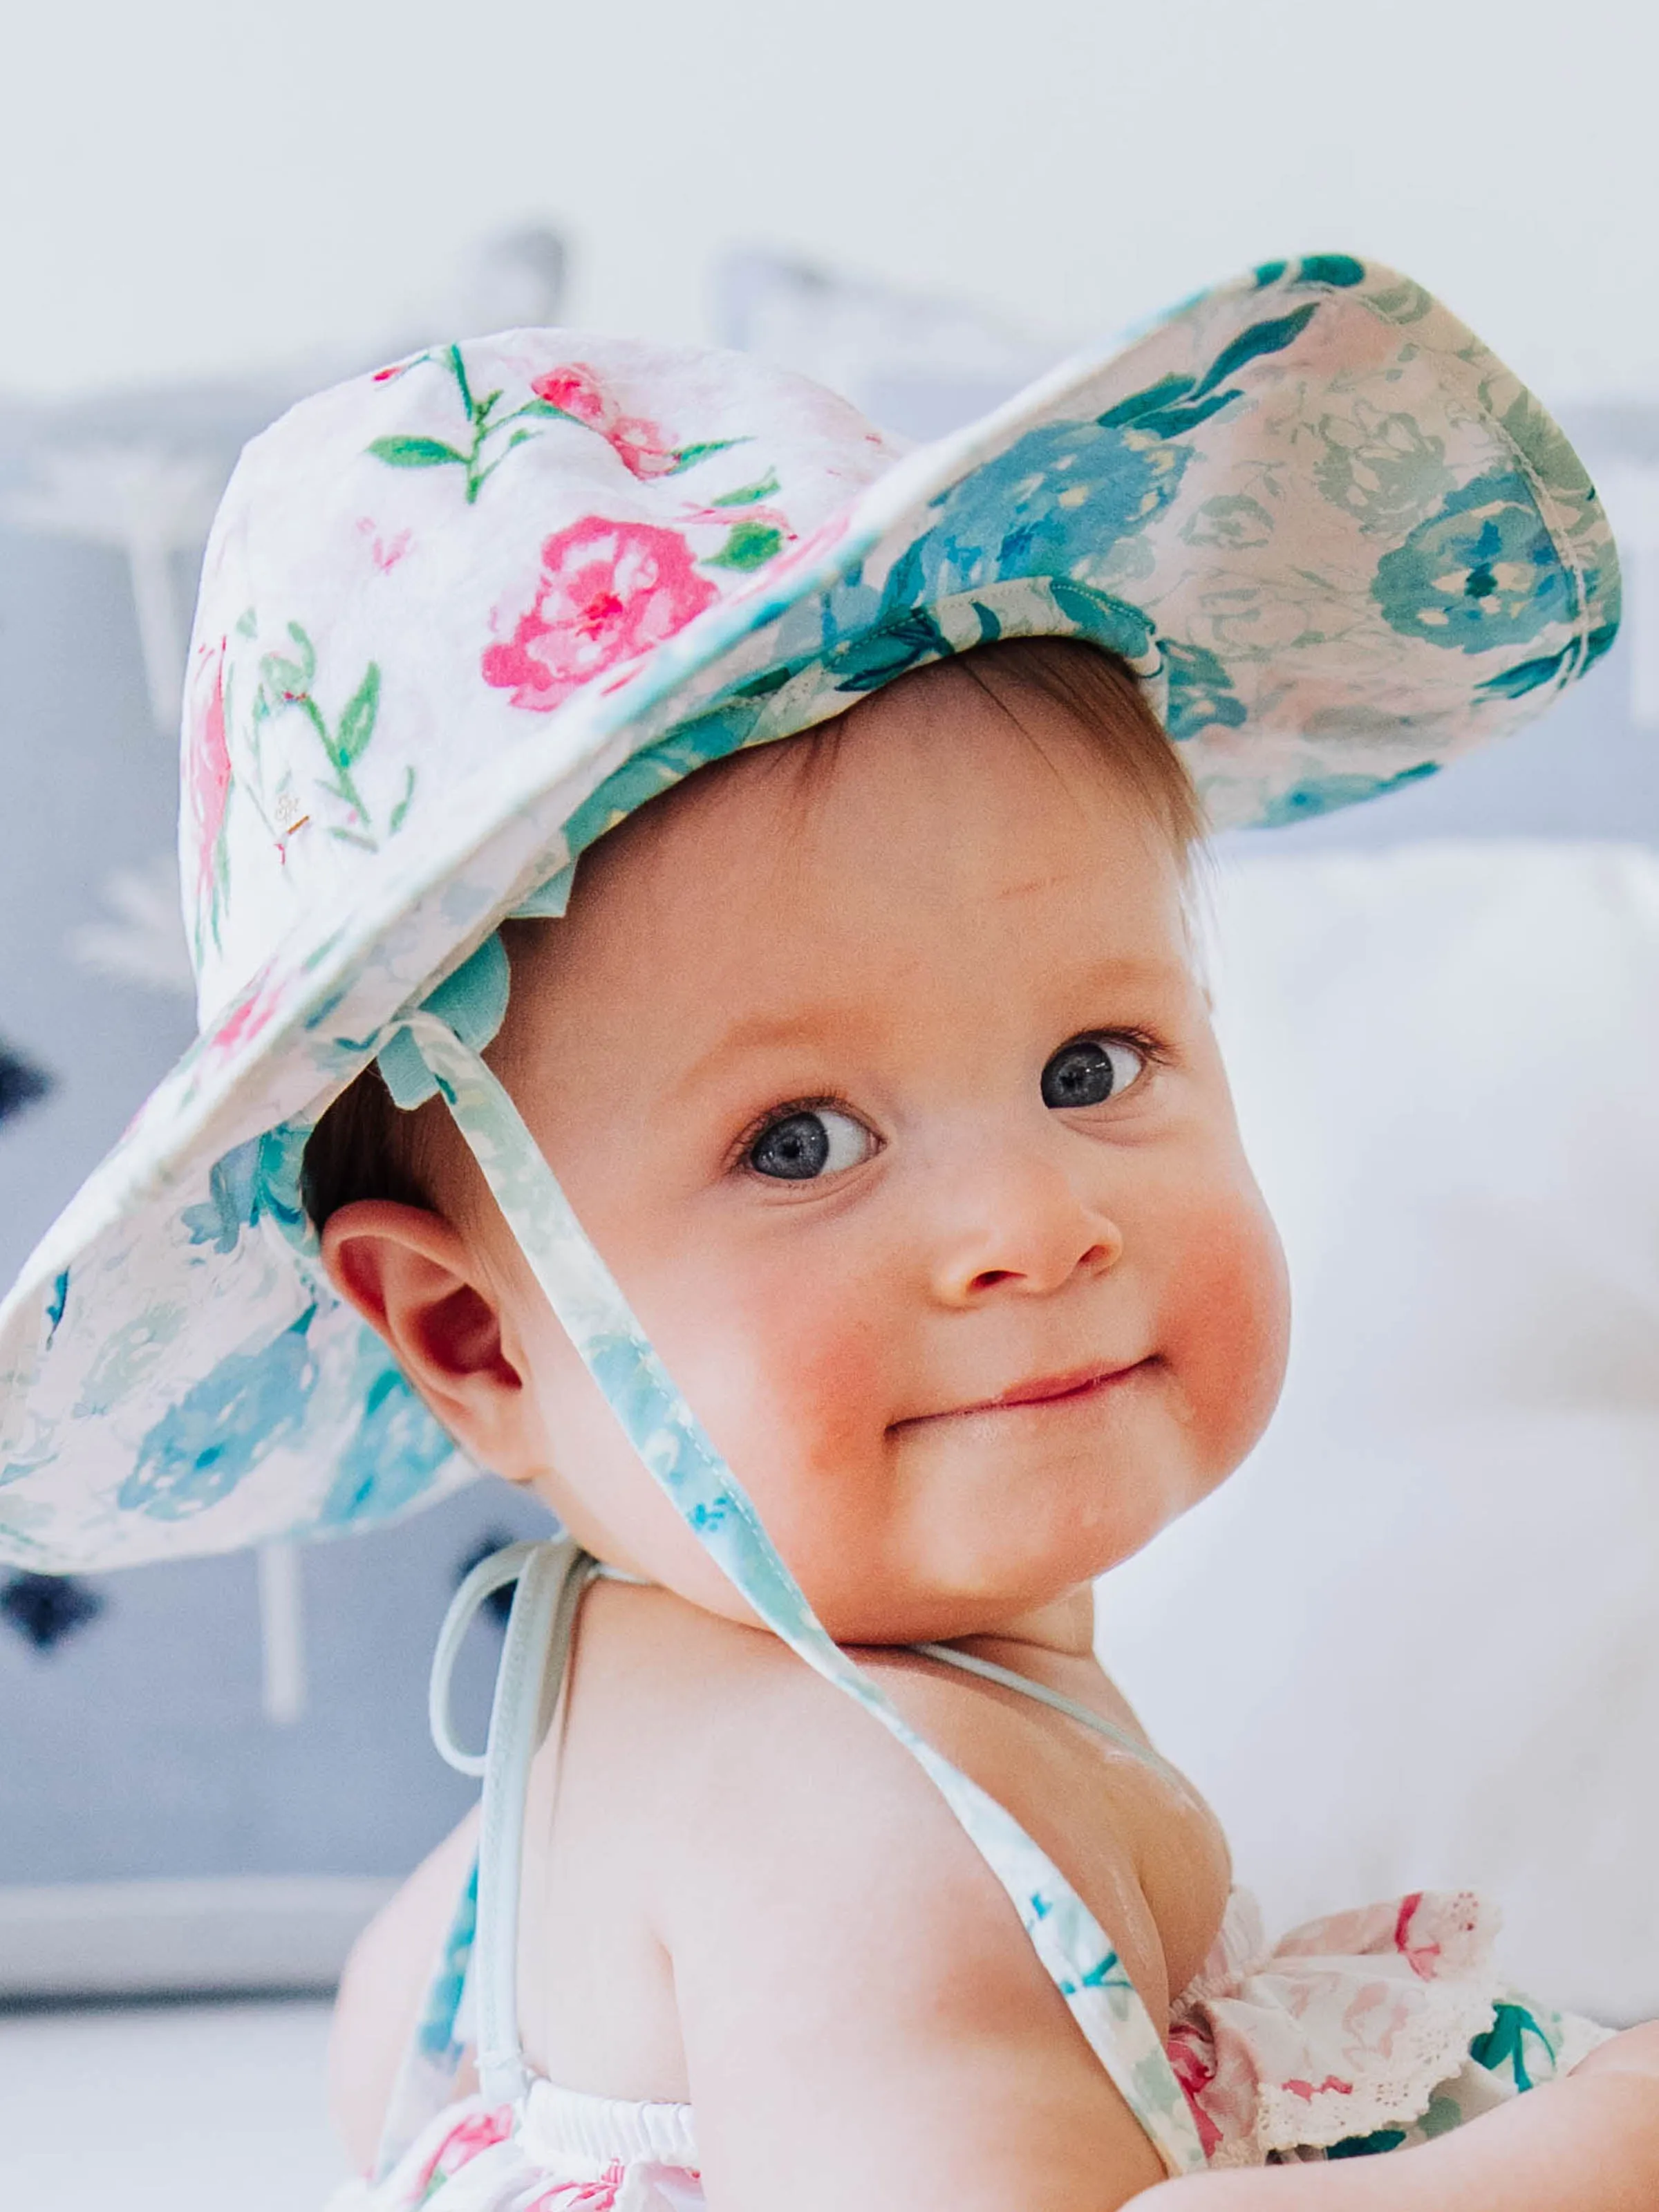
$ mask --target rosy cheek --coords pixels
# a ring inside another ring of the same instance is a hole
[[[1164,1316],[1167,1358],[1186,1398],[1200,1454],[1216,1474],[1230,1470],[1256,1441],[1273,1411],[1282,1382],[1288,1345],[1289,1302],[1282,1252],[1271,1221],[1253,1194],[1237,1192],[1194,1217],[1169,1279],[1170,1289]]]
[[[665,1359],[671,1334],[684,1347],[676,1374],[741,1480],[781,1516],[777,1535],[797,1513],[860,1492],[882,1465],[881,1446],[892,1388],[889,1369],[894,1332],[884,1325],[866,1275],[822,1266],[753,1264],[752,1259],[727,1271],[705,1267],[692,1270],[675,1297],[672,1324],[664,1315],[661,1339]]]

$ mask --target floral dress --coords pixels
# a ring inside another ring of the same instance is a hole
[[[1419,1893],[1309,1923],[1269,1947],[1254,1900],[1235,1891],[1206,1965],[1174,2005],[1160,2059],[1211,2167],[1359,2157],[1425,2142],[1576,2066],[1608,2033],[1513,1991],[1492,1963],[1497,1914],[1472,1894]],[[497,1690],[480,1853],[450,1929],[394,2096],[375,2173],[337,2193],[335,2212],[690,2212],[705,2205],[693,2108],[685,2104],[623,2100],[569,2090],[527,2071],[518,2047],[512,1985],[526,1755],[512,1758],[514,1705],[527,1722],[553,1709],[586,1563],[566,1547],[565,1589],[541,1671],[523,1670]],[[1126,1978],[1118,2006],[1145,2090],[1127,2093],[1132,2110],[1160,2149],[1168,2137],[1159,2081],[1145,2058],[1151,2023]],[[1156,1757],[1094,1712],[1010,1671],[933,1644],[927,1654],[1049,1704],[1146,1759]],[[496,2045],[484,2092],[457,2099],[453,2086],[471,2046]],[[492,1804],[489,1784],[511,1767],[505,1787]]]

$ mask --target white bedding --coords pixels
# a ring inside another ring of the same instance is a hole
[[[1447,843],[1367,854],[1274,858],[1267,844],[1217,885],[1213,966],[1222,1033],[1248,1143],[1286,1242],[1297,1307],[1291,1377],[1281,1413],[1250,1463],[1206,1507],[1102,1585],[1101,1648],[1156,1735],[1214,1796],[1247,1879],[1279,1923],[1414,1886],[1481,1886],[1503,1903],[1513,1972],[1554,1999],[1618,2021],[1659,2012],[1659,855],[1613,845]]]

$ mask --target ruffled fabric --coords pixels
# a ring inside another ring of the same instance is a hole
[[[441,2112],[380,2183],[352,2183],[331,2197],[325,2212],[416,2212],[429,2204],[434,2212],[702,2212],[705,2199],[697,2167],[690,2106],[590,2096],[538,2080],[520,2106],[490,2105],[480,2095],[459,2100]]]
[[[1572,2068],[1610,2033],[1518,1994],[1502,1981],[1492,1963],[1498,1914],[1474,1894],[1420,1893],[1307,1924],[1269,1948],[1254,1899],[1236,1891],[1208,1960],[1175,2007],[1166,2047],[1213,2167],[1240,2166],[1373,2154],[1427,2141]],[[327,2212],[701,2212],[704,2203],[690,2106],[591,2097],[538,2080],[517,2109],[472,2097],[441,2111],[381,2181],[339,2193]]]
[[[1213,2166],[1367,2154],[1428,2140],[1576,2064],[1606,2033],[1521,1996],[1503,1984],[1492,1962],[1499,1916],[1474,1894],[1420,1893],[1309,1923],[1268,1948],[1254,1899],[1235,1892],[1209,1960],[1175,2008],[1167,2045]]]

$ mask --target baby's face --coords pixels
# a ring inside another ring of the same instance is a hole
[[[989,696],[948,668],[876,696],[840,726],[832,757],[773,746],[697,778],[585,856],[569,914],[515,964],[513,1016],[493,1058],[589,1233],[832,1635],[889,1643],[982,1632],[1072,1589],[1136,1550],[1231,1471],[1265,1425],[1281,1380],[1287,1313],[1279,1247],[1243,1158],[1184,925],[1180,863],[1098,748],[1056,705],[1021,696],[1025,736]],[[550,1500],[593,1549],[711,1607],[744,1609],[635,1459],[496,1222],[488,1225],[532,1446]]]

